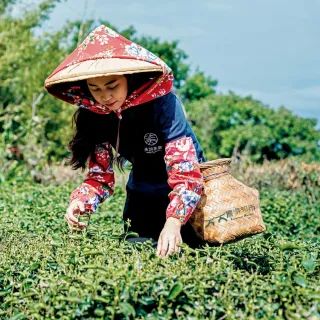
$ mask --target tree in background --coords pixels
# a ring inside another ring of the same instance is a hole
[[[6,11],[11,6],[18,1],[16,0],[2,0],[0,3],[0,15],[3,15]]]
[[[0,181],[8,178],[8,176],[19,177],[21,172],[21,161],[33,166],[47,160],[47,154],[56,147],[53,141],[48,139],[46,129],[47,122],[53,118],[57,104],[44,94],[43,80],[49,67],[53,68],[56,59],[61,59],[65,52],[61,49],[55,50],[60,45],[58,33],[40,38],[35,37],[33,33],[34,28],[40,26],[47,18],[56,1],[52,0],[43,1],[36,9],[27,12],[21,17],[15,18],[11,16],[12,5],[18,1],[9,1],[1,2],[0,19],[0,93],[1,97],[0,106],[0,144],[1,152],[0,159],[2,170],[0,174]]]
[[[229,157],[233,154],[240,154],[245,153],[249,154],[252,161],[257,162],[261,162],[265,159],[272,160],[276,160],[293,156],[298,156],[305,155],[311,160],[320,160],[319,144],[320,136],[320,131],[315,129],[317,121],[314,119],[308,119],[293,115],[294,114],[283,106],[276,110],[268,107],[261,102],[250,97],[242,98],[231,92],[227,95],[212,95],[198,101],[194,101],[186,103],[186,108],[189,119],[204,149],[207,156],[211,159],[215,159],[218,157]]]
[[[218,84],[217,80],[213,80],[210,76],[205,76],[204,73],[198,70],[194,75],[187,77],[185,82],[179,91],[179,93],[182,97],[184,101],[191,101],[198,100],[202,98],[205,98],[215,93],[215,88]]]

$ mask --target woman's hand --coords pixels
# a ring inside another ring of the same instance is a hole
[[[71,230],[73,231],[77,230],[77,228],[81,229],[81,230],[85,228],[85,223],[79,221],[76,215],[81,215],[85,213],[85,209],[84,205],[81,201],[77,200],[73,200],[75,201],[72,201],[67,210],[65,216],[65,218]]]
[[[169,217],[166,222],[162,231],[159,237],[157,249],[157,255],[160,256],[167,256],[175,252],[180,252],[180,248],[176,245],[182,243],[182,238],[180,233],[181,227],[181,223],[178,219],[171,217]]]

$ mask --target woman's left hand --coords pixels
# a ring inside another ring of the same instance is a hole
[[[181,229],[181,223],[178,219],[171,217],[169,217],[166,222],[162,231],[160,234],[158,241],[157,251],[157,255],[162,257],[167,256],[175,252],[180,252],[180,248],[176,245],[182,243],[182,239],[180,231]]]

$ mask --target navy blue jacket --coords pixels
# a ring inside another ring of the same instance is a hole
[[[164,160],[165,150],[165,144],[183,137],[191,137],[193,141],[197,154],[198,161],[202,162],[206,161],[199,143],[186,118],[179,99],[172,92],[167,95],[158,98],[147,103],[132,107],[122,111],[122,118],[120,125],[119,154],[132,163],[132,168],[127,185],[128,188],[146,193],[158,193],[162,191],[168,193],[169,186],[167,182],[168,177]],[[117,139],[118,119],[115,113],[108,114],[108,119],[106,124],[107,140],[115,148]]]

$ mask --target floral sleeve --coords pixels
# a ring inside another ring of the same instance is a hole
[[[75,200],[79,200],[85,204],[86,212],[95,212],[99,204],[114,193],[114,175],[111,158],[112,158],[112,146],[108,143],[103,143],[96,146],[95,153],[95,162],[90,156],[89,161],[89,171],[83,183],[77,188],[73,191],[70,197],[70,202]]]
[[[170,202],[166,212],[166,218],[174,217],[180,220],[183,226],[187,222],[200,199],[203,185],[203,181],[196,153],[192,139],[189,137],[184,137],[177,140],[167,143],[165,149],[165,160],[168,176],[168,184],[174,190],[169,194]]]

